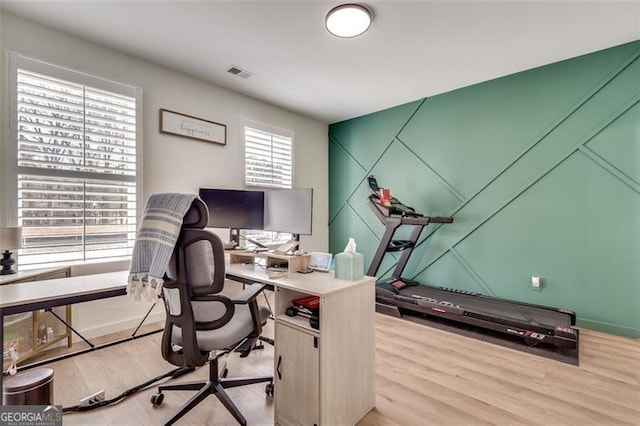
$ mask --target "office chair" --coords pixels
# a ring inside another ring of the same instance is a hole
[[[189,390],[198,392],[165,423],[171,425],[210,395],[215,395],[240,424],[245,425],[246,420],[224,389],[258,383],[266,383],[266,395],[273,395],[273,376],[238,378],[226,378],[226,368],[219,372],[219,358],[243,346],[246,353],[260,337],[262,328],[270,313],[266,307],[258,306],[256,299],[265,286],[257,284],[250,285],[233,298],[220,294],[225,282],[225,266],[223,245],[218,236],[203,229],[208,223],[208,209],[202,201],[197,197],[183,219],[183,223],[162,290],[166,313],[166,320],[161,345],[163,358],[173,365],[184,367],[198,367],[209,363],[209,378],[205,381],[161,385],[151,399],[153,406],[159,406],[164,398],[163,391],[176,390]]]

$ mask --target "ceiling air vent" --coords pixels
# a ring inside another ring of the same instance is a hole
[[[227,69],[227,73],[228,72],[232,74],[243,78],[246,79],[254,75],[254,74],[241,68],[234,65],[231,66],[231,67]]]

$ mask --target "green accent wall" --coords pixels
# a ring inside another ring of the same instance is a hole
[[[472,291],[518,301],[572,309],[577,312],[579,326],[640,339],[640,40],[602,51],[522,72],[331,125],[329,129],[329,241],[331,253],[342,251],[349,237],[354,237],[368,267],[385,228],[367,205],[368,188],[366,177],[373,173],[381,187],[391,188],[392,195],[426,215],[453,215],[454,224],[427,226],[403,276],[428,284]],[[398,258],[392,253],[386,255],[378,276],[387,276]],[[542,277],[543,290],[533,292],[530,279],[533,275]],[[400,239],[410,231],[404,230],[395,237]]]

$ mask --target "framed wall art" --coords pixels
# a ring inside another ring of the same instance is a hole
[[[226,125],[211,121],[164,109],[160,109],[160,133],[170,134],[192,139],[226,145]]]

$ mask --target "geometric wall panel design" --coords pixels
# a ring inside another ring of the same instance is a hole
[[[330,207],[329,242],[332,253],[343,250],[347,237],[355,237],[368,267],[384,228],[368,207],[366,175],[374,174],[381,185],[392,189],[392,195],[428,215],[454,215],[454,224],[428,226],[403,275],[428,284],[466,290],[518,301],[575,309],[580,326],[640,338],[640,45],[638,41],[468,87],[329,126],[330,152]],[[378,275],[388,274],[398,258],[388,253]],[[533,292],[530,286],[531,275],[543,277],[543,291]]]
[[[329,186],[331,189],[330,195],[329,216],[331,221],[347,201],[353,190],[362,180],[366,175],[366,170],[362,168],[352,156],[330,138],[329,141],[329,154],[331,161],[329,168]]]
[[[400,141],[394,141],[371,172],[376,178],[379,184],[383,186],[392,181],[394,185],[394,196],[402,200],[412,200],[408,204],[427,215],[438,216],[446,215],[459,205],[460,199],[445,186],[435,173],[425,166],[423,162],[410,151]],[[402,165],[401,171],[387,165]],[[404,173],[404,170],[412,170],[412,174]]]
[[[358,161],[363,168],[370,169],[379,158],[403,126],[420,105],[421,101],[416,101],[394,108],[373,113],[354,121],[348,121],[332,125],[331,136],[342,148]]]
[[[589,55],[536,69],[535,72],[522,72],[499,79],[453,91],[444,95],[427,99],[416,114],[399,135],[399,138],[457,190],[466,197],[473,195],[486,182],[547,131],[580,100],[629,56],[631,48],[606,52],[600,57]]]
[[[452,253],[446,253],[439,262],[435,263],[420,274],[415,277],[419,282],[437,286],[441,286],[440,282],[453,281],[457,283],[457,288],[461,290],[485,294],[487,292],[482,283],[477,281],[469,271],[461,266],[458,261]]]
[[[368,258],[372,258],[379,241],[369,228],[351,208],[347,204],[338,214],[332,223],[336,225],[330,228],[329,233],[329,237],[335,247],[330,251],[334,253],[342,252],[346,246],[349,238],[354,238],[357,245],[357,251],[364,254]]]
[[[640,136],[640,104],[636,104],[585,145],[590,149],[600,156],[619,171],[627,176],[640,186]],[[640,86],[640,77],[638,83]]]
[[[498,297],[552,306],[569,307],[580,313],[585,320],[615,323],[622,327],[631,328],[640,325],[640,240],[629,236],[640,236],[640,195],[618,181],[614,176],[581,153],[576,152],[555,169],[475,231],[456,247],[457,251]],[[533,274],[544,278],[544,291],[534,293],[530,289],[530,278]]]

